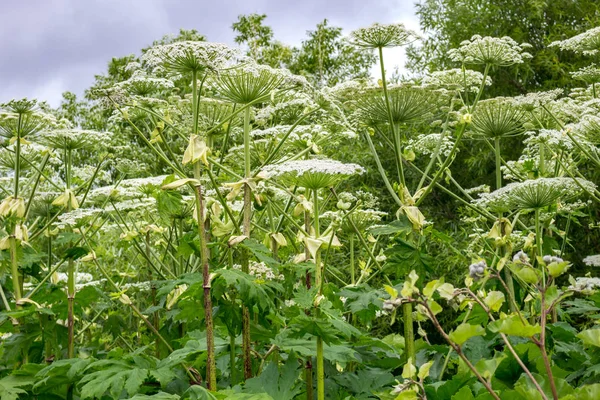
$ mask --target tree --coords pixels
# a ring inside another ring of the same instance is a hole
[[[293,61],[289,68],[293,73],[306,75],[320,86],[335,84],[349,79],[366,78],[370,76],[370,68],[376,60],[372,52],[356,48],[345,41],[342,36],[342,28],[329,26],[327,19],[317,25],[316,31],[307,31],[308,39],[302,42],[301,48],[296,53]]]
[[[408,68],[414,71],[446,69],[457,66],[448,58],[448,50],[459,46],[461,42],[476,34],[484,36],[510,36],[519,43],[526,42],[533,46],[529,51],[534,57],[525,64],[493,72],[492,77],[495,81],[491,95],[519,94],[531,90],[536,90],[559,87],[572,87],[578,85],[568,73],[589,64],[589,58],[585,59],[571,54],[562,53],[556,48],[546,47],[550,42],[568,38],[600,24],[600,3],[596,0],[555,0],[551,1],[535,0],[421,0],[416,6],[421,28],[428,36],[419,47],[412,45],[408,50]]]

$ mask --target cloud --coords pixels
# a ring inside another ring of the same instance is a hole
[[[164,35],[178,32],[180,28],[196,29],[210,40],[233,44],[231,25],[240,14],[263,13],[268,14],[267,23],[273,28],[276,39],[288,44],[299,45],[306,35],[306,31],[315,29],[316,24],[327,18],[332,26],[341,26],[345,33],[362,26],[367,26],[374,22],[403,22],[414,29],[417,24],[412,5],[405,0],[375,0],[368,2],[361,0],[307,0],[295,2],[276,0],[223,0],[219,1],[159,0],[30,0],[4,3],[0,19],[0,37],[11,39],[0,42],[0,102],[13,98],[36,97],[55,106],[59,104],[62,92],[68,90],[80,94],[94,82],[94,75],[103,73],[111,58],[136,53]],[[390,53],[390,67],[404,59],[401,53]]]

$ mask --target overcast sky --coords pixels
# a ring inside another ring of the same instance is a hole
[[[385,23],[402,22],[409,28],[418,30],[418,21],[414,14],[414,0],[172,0],[17,0],[0,2],[0,102],[15,98],[29,97],[49,101],[54,107],[60,103],[61,93],[68,90],[80,95],[93,81],[94,75],[104,73],[109,59],[135,53],[166,34],[177,33],[180,28],[197,30],[212,41],[234,45],[231,25],[240,14],[259,13],[267,14],[266,24],[273,27],[275,39],[291,45],[298,45],[304,39],[307,30],[314,30],[317,23],[327,18],[332,26],[341,26],[347,35],[351,30],[378,22]],[[385,56],[390,71],[394,65],[404,65],[402,50],[389,50]]]

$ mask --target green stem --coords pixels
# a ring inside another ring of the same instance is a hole
[[[242,342],[243,362],[244,378],[248,379],[252,377],[251,342],[250,331],[250,319],[249,310],[246,305],[242,305]],[[244,177],[247,179],[251,178],[251,165],[250,142],[250,107],[246,107],[244,115]],[[243,221],[243,234],[250,238],[251,230],[252,194],[249,185],[245,183],[244,188]],[[249,257],[248,250],[242,249],[241,263],[243,272],[249,273]]]
[[[323,342],[322,337],[318,336],[317,339],[317,396],[318,400],[324,400],[325,398],[324,361]],[[317,249],[315,256],[315,285],[317,289],[318,296],[322,296],[323,287],[324,269],[321,263],[321,258],[320,249]],[[320,237],[319,205],[318,190],[313,190],[313,224],[316,238]],[[319,314],[317,309],[317,315]]]
[[[405,337],[405,351],[407,359],[411,359],[414,364],[416,361],[416,356],[414,338],[414,330],[412,314],[412,303],[408,302],[403,304],[404,335]]]
[[[207,352],[206,368],[207,370],[207,386],[209,390],[217,391],[216,374],[216,364],[214,340],[214,327],[212,309],[209,256],[206,232],[204,228],[204,200],[201,185],[196,185],[195,188],[198,225],[198,232],[200,244],[203,282],[203,294],[205,317]],[[194,174],[196,179],[200,179],[201,175],[201,166],[197,161],[194,165]]]
[[[20,165],[21,141],[21,135],[22,115],[23,114],[19,113],[17,125],[17,133],[15,158],[15,164],[14,197],[16,198],[18,197],[19,189]]]
[[[67,328],[68,326],[68,358],[74,358],[74,305],[75,291],[74,262],[72,258],[69,258],[68,263],[67,270],[68,274],[67,285],[68,311]]]
[[[355,283],[355,270],[354,249],[354,233],[350,233],[349,244],[350,260],[350,264],[351,284],[354,285]]]
[[[13,295],[16,303],[18,303],[22,296],[20,284],[20,278],[18,268],[17,243],[16,239],[13,234],[13,236],[9,238],[10,253],[11,263],[11,270],[13,285]]]
[[[541,257],[543,256],[542,243],[542,230],[540,224],[540,210],[535,208],[535,229],[536,251],[536,256]],[[545,285],[545,269],[541,267],[542,275],[542,285],[546,286]]]
[[[380,160],[376,150],[370,136],[368,132],[365,135],[368,144],[372,154],[375,160],[380,175],[383,180],[386,187],[388,191],[398,206],[401,206],[402,204],[398,196],[395,192],[387,177],[385,170]]]
[[[496,189],[500,189],[502,186],[501,158],[500,139],[500,138],[496,137],[498,138],[494,138],[494,142],[495,146],[494,145],[495,155],[496,178]]]
[[[400,140],[398,136],[396,127],[393,118],[390,105],[385,72],[383,54],[382,47],[378,48],[379,53],[379,57],[381,73],[381,78],[388,117],[394,143],[394,149],[396,157],[397,166],[400,182],[402,186],[406,187],[406,185],[403,168],[402,151]]]

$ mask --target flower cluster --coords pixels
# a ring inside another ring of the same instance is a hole
[[[483,74],[479,72],[467,69],[456,69],[432,72],[423,79],[423,84],[435,88],[440,88],[452,91],[457,91],[478,92],[483,82]],[[485,81],[485,85],[488,86],[492,85],[492,79],[488,76]]]
[[[578,292],[582,292],[584,294],[591,294],[597,290],[600,286],[600,278],[596,277],[577,277],[575,280],[567,289]]]
[[[487,265],[485,260],[482,260],[475,263],[470,264],[468,268],[470,278],[477,279],[483,277],[485,269],[486,269]]]
[[[103,212],[103,209],[95,208],[79,208],[74,210],[64,213],[58,216],[58,220],[54,225],[60,229],[64,229],[67,227],[75,227],[80,225],[86,218],[91,217]]]
[[[271,177],[278,177],[290,182],[309,189],[317,189],[332,186],[341,179],[354,175],[359,175],[365,172],[364,168],[356,164],[345,164],[335,160],[327,159],[309,159],[307,160],[297,160],[289,161],[279,164],[268,165],[262,170]]]
[[[141,96],[145,96],[153,92],[173,88],[174,84],[171,80],[162,78],[156,78],[148,76],[143,70],[136,70],[129,79],[118,83],[114,86],[120,87],[132,94]]]
[[[600,254],[596,255],[591,255],[584,258],[583,261],[586,265],[591,266],[600,267]]]
[[[486,36],[475,35],[469,40],[463,41],[458,49],[451,49],[448,56],[454,61],[461,62],[465,64],[483,64],[499,66],[508,66],[522,63],[527,59],[531,58],[531,55],[523,50],[531,46],[527,44],[519,44],[510,37],[503,37],[499,38]]]
[[[594,64],[590,65],[582,68],[577,71],[571,73],[571,75],[574,79],[578,79],[584,81],[589,84],[596,83],[600,82],[600,68]]]
[[[201,72],[208,70],[217,70],[222,67],[230,60],[240,55],[238,50],[230,48],[226,44],[196,41],[183,41],[153,47],[148,50],[142,55],[141,60],[149,66],[155,69],[165,68],[169,71],[178,73]]]
[[[556,256],[546,255],[542,257],[542,259],[546,264],[557,263],[561,263],[565,261],[561,258]]]
[[[565,40],[552,42],[549,46],[552,47],[557,47],[562,50],[566,50],[585,55],[596,55],[600,49],[600,27],[596,27],[594,28],[575,36]]]
[[[414,139],[410,139],[406,149],[411,150],[418,154],[429,155],[434,155],[439,146],[439,154],[449,156],[454,145],[451,136],[439,133],[433,133],[431,134],[423,134]]]
[[[416,33],[406,28],[402,23],[390,24],[382,24],[376,23],[366,28],[360,28],[350,33],[350,41],[357,46],[365,48],[380,48],[402,46],[411,42],[418,38]]]
[[[285,279],[283,274],[276,274],[274,270],[266,265],[264,262],[251,262],[249,266],[249,274],[254,277],[258,281],[272,281],[277,280],[281,281]],[[241,270],[241,266],[238,264],[234,264],[233,268],[237,270]]]
[[[522,108],[526,111],[532,111],[540,107],[544,106],[553,101],[563,94],[563,89],[554,89],[549,91],[535,92],[528,93],[525,95],[514,97],[512,98],[512,102],[516,105]]]
[[[555,178],[541,178],[512,183],[489,194],[484,193],[474,203],[480,206],[487,207],[497,210],[506,211],[515,209],[526,210],[538,209],[555,204],[559,199],[568,200],[575,198],[582,193],[582,186],[586,191],[593,192],[596,186],[595,184],[586,180],[580,179],[576,182],[572,179],[563,177],[557,177]]]
[[[59,129],[57,130],[45,130],[37,133],[35,139],[46,146],[57,149],[73,150],[83,148],[88,148],[98,146],[107,146],[112,138],[112,133],[108,132],[100,132],[88,130],[76,129]]]

